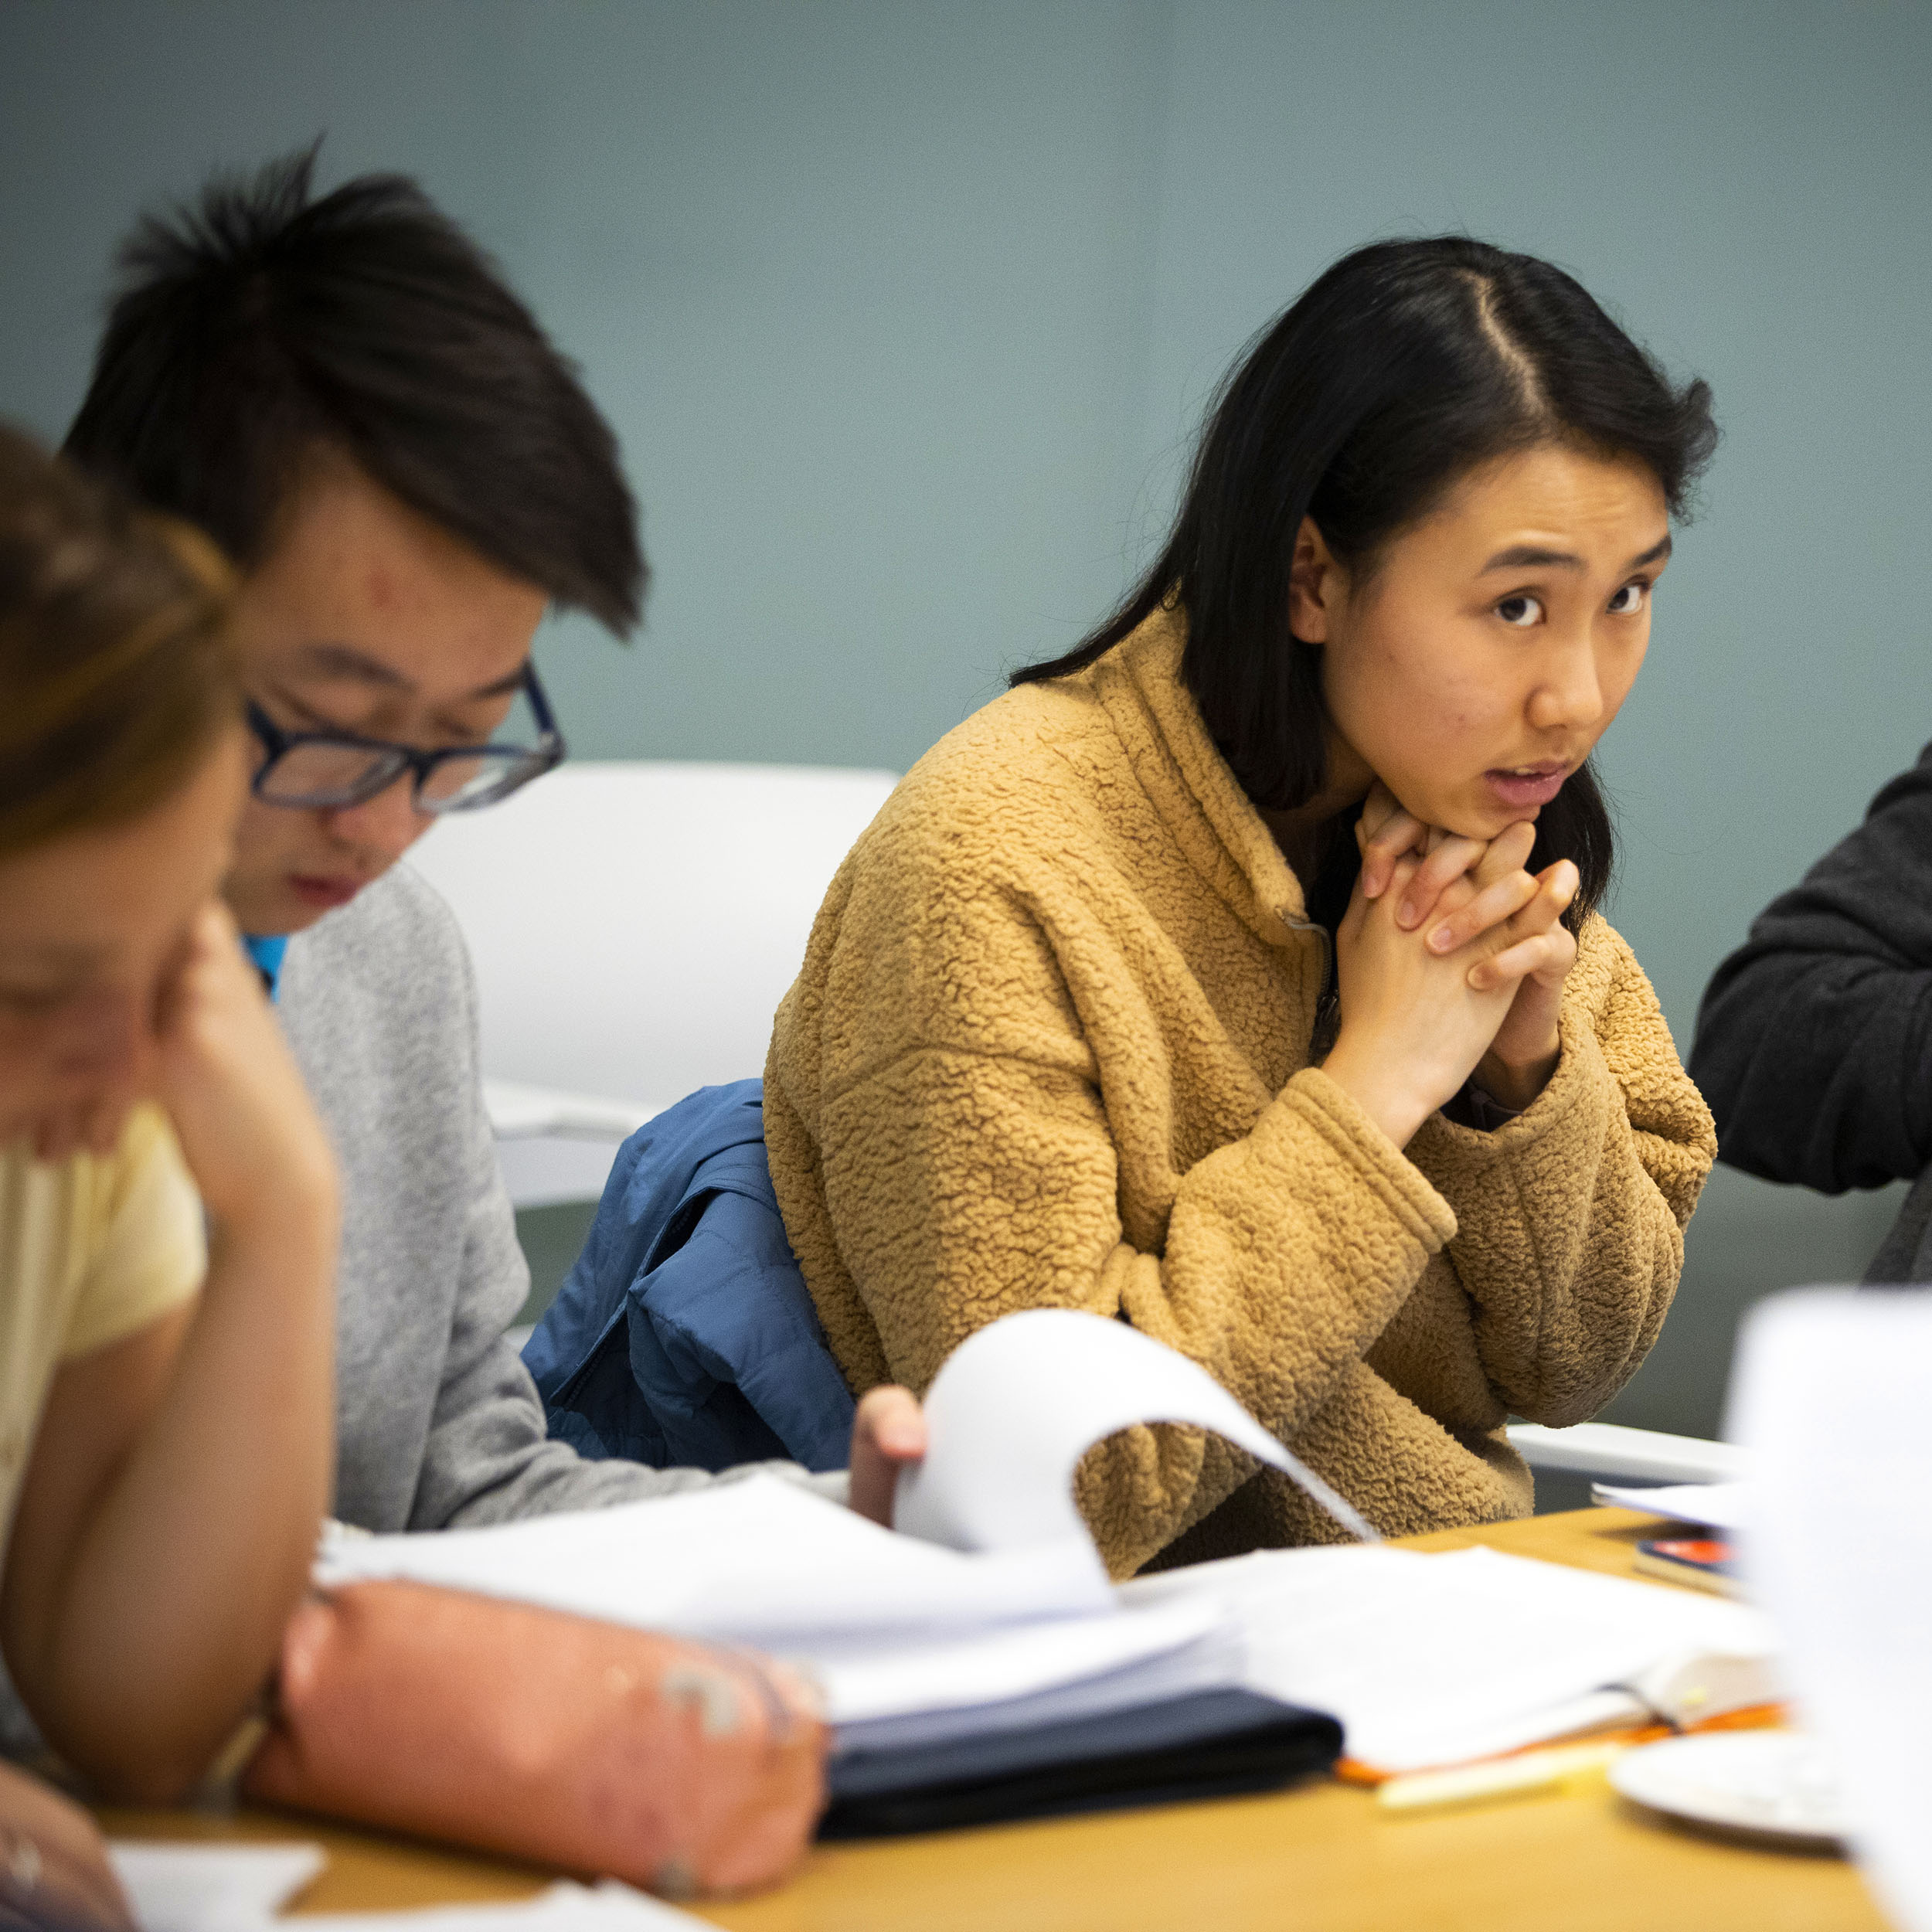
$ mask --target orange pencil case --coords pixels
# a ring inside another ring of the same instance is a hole
[[[825,1732],[806,1686],[779,1665],[756,1656],[518,1604],[401,1581],[355,1583],[309,1600],[285,1631],[271,1730],[243,1773],[242,1790],[250,1798],[448,1841],[582,1872],[611,1876],[672,1896],[750,1889],[781,1879],[801,1857],[825,1801]]]

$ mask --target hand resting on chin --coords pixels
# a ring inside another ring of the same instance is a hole
[[[1563,983],[1577,955],[1575,937],[1561,922],[1580,883],[1576,866],[1564,859],[1532,876],[1526,869],[1536,836],[1533,823],[1520,821],[1485,843],[1421,824],[1378,785],[1370,794],[1357,828],[1362,870],[1336,939],[1342,1022],[1325,1068],[1400,1146],[1471,1077],[1501,1105],[1520,1111],[1546,1086],[1559,1058],[1558,1020]]]

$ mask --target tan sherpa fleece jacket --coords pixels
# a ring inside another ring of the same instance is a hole
[[[777,1012],[764,1111],[772,1174],[787,1230],[835,1355],[855,1390],[896,1378],[922,1393],[957,1342],[1005,1311],[1056,1305],[1120,1317],[1199,1362],[1387,1534],[1526,1514],[1532,1483],[1502,1431],[1506,1413],[1560,1426],[1591,1415],[1631,1375],[1657,1335],[1681,1269],[1683,1229],[1716,1151],[1711,1117],[1681,1066],[1651,987],[1625,944],[1600,917],[1587,921],[1564,995],[1559,1067],[1531,1108],[1492,1134],[1432,1117],[1402,1150],[1308,1060],[1329,941],[1305,923],[1301,889],[1177,678],[1184,617],[1164,611],[1082,673],[1009,692],[941,740],[907,776],[842,866],[818,915],[801,975]],[[1342,1532],[1286,1480],[1199,1431],[1161,1426],[1111,1439],[1082,1465],[1080,1503],[1114,1573],[1261,1546],[1336,1539]]]

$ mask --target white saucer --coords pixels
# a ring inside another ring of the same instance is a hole
[[[1649,1808],[1699,1823],[1751,1833],[1815,1849],[1842,1845],[1849,1829],[1835,1776],[1815,1738],[1789,1730],[1706,1733],[1672,1739],[1626,1752],[1610,1767],[1610,1783],[1621,1794]]]

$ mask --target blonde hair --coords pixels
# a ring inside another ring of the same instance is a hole
[[[230,622],[234,577],[214,546],[187,526],[141,512],[19,433],[0,424],[0,856],[17,852],[69,834],[126,821],[174,794],[200,767],[223,732],[238,719],[241,696]]]

